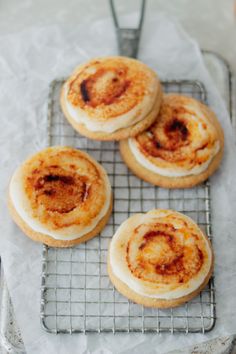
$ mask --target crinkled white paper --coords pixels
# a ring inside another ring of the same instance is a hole
[[[183,335],[132,334],[60,335],[48,334],[41,329],[39,316],[40,302],[41,258],[42,246],[25,237],[11,220],[6,207],[8,181],[15,168],[28,156],[46,145],[46,105],[49,83],[55,78],[68,75],[75,66],[91,57],[117,54],[115,33],[111,19],[82,25],[73,28],[56,26],[27,30],[17,35],[0,37],[0,79],[1,135],[1,208],[0,212],[1,228],[0,246],[4,268],[17,319],[21,330],[27,353],[131,353],[163,353],[172,349],[186,346],[218,336],[235,332],[236,326],[236,226],[235,222],[236,202],[236,154],[233,133],[225,107],[205,69],[198,45],[173,21],[160,14],[151,19],[146,18],[140,44],[139,58],[154,68],[162,79],[197,79],[205,83],[209,94],[209,103],[217,114],[224,128],[226,140],[224,160],[219,170],[212,178],[213,219],[214,248],[216,257],[215,262],[215,272],[217,321],[215,329],[206,335],[195,334]]]

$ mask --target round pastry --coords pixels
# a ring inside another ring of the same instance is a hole
[[[112,198],[110,182],[106,173],[102,166],[86,153],[69,147],[55,146],[43,150],[25,161],[15,172],[9,184],[9,206],[11,214],[14,220],[27,236],[36,241],[42,242],[53,247],[69,247],[87,240],[97,235],[105,226],[109,218],[112,208]]]
[[[164,96],[160,111],[156,121],[148,130],[124,141],[120,142],[120,152],[125,162],[132,171],[138,176],[148,182],[166,188],[187,188],[198,184],[206,180],[218,167],[223,155],[224,138],[223,131],[215,115],[207,106],[192,98],[180,95],[169,94]]]
[[[79,133],[89,138],[97,140],[121,140],[137,134],[148,128],[154,121],[159,111],[161,102],[162,94],[160,82],[155,72],[143,63],[137,60],[129,58],[116,56],[118,57],[106,57],[94,59],[84,64],[79,66],[63,85],[61,93],[61,106],[65,116],[74,128]]]
[[[211,276],[213,268],[213,252],[209,241],[198,226],[188,217],[180,213],[170,210],[155,209],[145,214],[135,214],[121,224],[112,239],[109,250],[108,259],[108,271],[110,279],[119,292],[134,302],[150,307],[165,308],[178,306],[196,296],[207,284]]]

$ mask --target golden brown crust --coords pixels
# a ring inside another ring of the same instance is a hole
[[[118,291],[123,295],[129,299],[137,303],[148,307],[165,308],[174,307],[179,306],[195,297],[199,294],[201,290],[203,290],[208,283],[213,271],[214,263],[214,255],[211,243],[207,236],[202,232],[203,237],[205,238],[210,248],[212,255],[211,263],[210,268],[202,284],[195,290],[189,294],[178,298],[169,300],[153,298],[145,296],[139,294],[133,290],[116,276],[112,270],[111,265],[109,260],[110,248],[109,248],[107,265],[108,269],[108,273],[111,281]]]
[[[189,294],[185,296],[175,299],[168,300],[162,299],[152,298],[140,295],[131,289],[124,283],[113,274],[108,257],[107,267],[108,265],[108,273],[111,281],[117,290],[124,296],[136,303],[147,307],[162,308],[166,308],[175,307],[179,306],[188,301],[189,301],[198,295],[205,287],[208,283],[213,271],[213,258],[212,261],[211,267],[204,281],[196,290]]]
[[[51,247],[60,247],[62,248],[71,247],[81,243],[85,242],[94,237],[98,235],[103,229],[107,223],[111,214],[113,205],[112,198],[110,204],[109,208],[106,214],[99,222],[93,230],[81,237],[73,240],[56,240],[49,236],[35,231],[29,227],[19,215],[16,210],[11,200],[10,195],[8,198],[8,205],[10,213],[12,217],[15,222],[26,235],[34,241],[43,243]]]
[[[21,203],[28,204],[24,199],[24,193],[29,201],[32,215],[47,229],[46,234],[53,230],[59,230],[66,227],[66,235],[77,234],[93,220],[100,213],[101,209],[110,198],[107,194],[107,187],[110,186],[105,170],[90,156],[84,152],[73,148],[60,146],[56,147],[55,146],[42,150],[34,155],[22,164],[13,176],[12,182],[13,186],[16,180],[23,182],[24,187],[24,191],[23,195],[20,199]]]
[[[84,124],[79,124],[71,117],[66,108],[65,101],[65,97],[63,87],[60,96],[61,107],[65,117],[75,130],[81,134],[91,139],[98,140],[107,141],[116,140],[120,140],[135,136],[139,133],[149,128],[153,124],[160,109],[162,97],[162,92],[160,83],[159,82],[158,94],[154,105],[152,109],[148,115],[145,118],[133,125],[126,128],[120,129],[112,133],[98,132],[91,131],[86,128]]]
[[[28,227],[38,232],[46,235],[52,238],[68,241],[72,238],[78,238],[82,235],[92,231],[107,211],[110,205],[111,193],[110,183],[106,172],[101,165],[86,153],[70,147],[60,146],[54,146],[43,150],[35,154],[25,161],[15,172],[12,177],[9,188],[9,194],[16,211]],[[35,221],[38,227],[34,226]]]
[[[92,121],[98,119],[104,121],[120,116],[129,112],[136,106],[142,102],[144,98],[148,99],[150,108],[153,104],[153,100],[157,86],[158,79],[156,73],[150,68],[139,60],[122,56],[108,56],[92,59],[85,63],[78,66],[66,81],[67,91],[67,99],[75,108],[79,108],[84,113],[89,116]]]
[[[220,145],[220,149],[211,162],[206,170],[201,173],[197,175],[193,175],[181,177],[169,177],[158,174],[151,171],[146,168],[139,163],[134,156],[128,144],[128,140],[124,140],[120,142],[120,152],[123,159],[127,166],[132,170],[135,175],[144,180],[155,185],[165,188],[190,188],[196,185],[201,183],[206,180],[215,172],[219,165],[221,161],[223,156],[224,144],[224,134],[221,126],[215,115],[208,107],[204,105],[199,102],[200,107],[204,114],[207,118],[215,127],[217,131],[219,139]]]
[[[190,218],[183,214],[170,210],[156,209],[158,210],[152,210],[145,214],[137,214],[127,219],[113,237],[108,252],[108,273],[112,282],[119,292],[133,301],[145,306],[165,308],[178,306],[196,296],[206,286],[213,272],[214,256],[210,241],[203,231]],[[180,292],[174,299],[158,299],[150,294],[154,294],[156,288],[157,294],[165,288],[168,294],[177,290],[188,290],[192,292],[182,297]],[[135,278],[144,292],[151,295],[142,295],[131,284],[135,284]],[[132,283],[128,284],[129,274],[131,275]],[[155,215],[160,217],[159,221],[155,219]],[[196,282],[195,283],[195,279],[200,279]]]

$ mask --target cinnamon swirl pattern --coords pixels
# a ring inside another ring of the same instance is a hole
[[[144,64],[138,60],[122,57],[105,57],[91,60],[77,68],[64,84],[61,93],[61,106],[65,116],[74,128],[83,135],[92,139],[103,140],[118,140],[133,136],[146,129],[153,123],[158,112],[159,112],[162,95],[161,86],[156,74]]]
[[[36,154],[23,163],[15,172],[10,182],[9,189],[9,207],[14,220],[25,233],[28,236],[37,241],[39,241],[51,246],[62,247],[68,247],[87,240],[98,234],[104,227],[110,215],[112,206],[111,197],[111,189],[108,177],[102,166],[86,153],[69,147],[58,147],[48,148]]]
[[[147,181],[162,187],[171,188],[180,188],[191,187],[204,181],[217,169],[221,160],[223,153],[224,138],[222,129],[214,113],[206,106],[192,98],[179,95],[168,94],[164,96],[160,112],[154,124],[144,132],[134,137],[120,143],[120,148],[123,158],[128,166],[140,177]]]
[[[135,214],[122,223],[113,237],[109,248],[108,265],[108,271],[111,281],[120,293],[135,302],[146,306],[164,308],[177,306],[193,298],[206,286],[212,273],[213,265],[213,252],[209,241],[198,226],[188,217],[180,213],[170,210],[155,209],[145,214]]]

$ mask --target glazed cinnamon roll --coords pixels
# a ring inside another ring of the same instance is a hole
[[[42,242],[50,246],[61,247],[68,247],[86,241],[95,236],[103,229],[109,218],[112,207],[112,199],[110,182],[106,173],[102,166],[86,153],[69,147],[65,147],[58,146],[48,148],[36,154],[27,160],[16,170],[11,179],[9,187],[9,206],[12,217],[25,234],[36,241]]]
[[[122,157],[130,169],[141,178],[156,185],[167,188],[182,188],[191,187],[204,181],[216,170],[220,163],[223,153],[224,138],[222,129],[215,115],[207,106],[192,98],[179,95],[170,94],[164,96],[160,112],[153,125],[144,132],[139,134],[133,138],[120,142],[120,149]]]
[[[133,136],[146,129],[153,123],[160,108],[162,93],[160,82],[155,72],[138,60],[122,57],[104,57],[91,60],[84,64],[79,66],[64,84],[61,93],[61,106],[65,116],[74,128],[81,134],[92,139],[103,140],[118,140]]]
[[[163,308],[178,306],[196,296],[205,287],[209,280],[213,269],[213,252],[209,241],[198,226],[188,217],[172,210],[155,209],[145,214],[135,214],[121,224],[112,239],[109,250],[108,261],[108,271],[111,281],[120,293],[135,302],[145,306]]]

